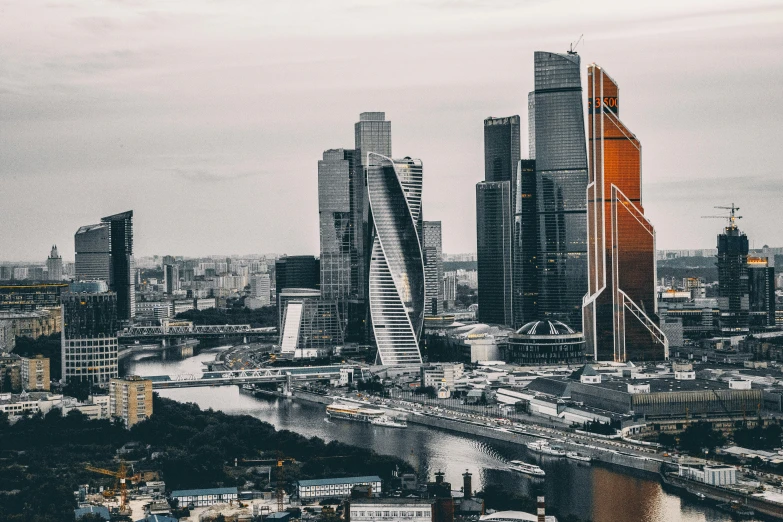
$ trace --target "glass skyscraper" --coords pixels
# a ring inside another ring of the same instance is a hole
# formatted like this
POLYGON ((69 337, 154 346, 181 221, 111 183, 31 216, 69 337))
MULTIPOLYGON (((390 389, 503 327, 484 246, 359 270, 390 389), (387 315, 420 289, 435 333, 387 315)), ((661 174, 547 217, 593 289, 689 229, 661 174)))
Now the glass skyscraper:
POLYGON ((423 226, 423 257, 425 276, 425 313, 435 315, 443 312, 443 290, 441 282, 443 278, 442 247, 442 230, 440 221, 424 221, 423 226))
POLYGON ((378 350, 378 358, 383 365, 418 364, 422 363, 419 344, 424 317, 424 269, 420 235, 422 231, 421 223, 422 161, 409 158, 394 160, 382 155, 370 152, 366 157, 368 164, 366 169, 367 199, 369 207, 368 222, 371 232, 370 237, 371 253, 368 273, 369 277, 368 293, 370 313, 374 335, 378 350))
POLYGON ((135 286, 133 248, 133 228, 132 224, 133 210, 102 218, 101 222, 109 226, 109 235, 111 255, 109 288, 117 294, 117 313, 119 321, 130 321, 135 315, 135 286))
POLYGON ((520 118, 517 114, 512 116, 497 118, 491 117, 484 119, 484 148, 485 170, 485 181, 514 181, 518 162, 520 158, 520 118))
POLYGON ((718 307, 720 311, 719 327, 722 334, 740 334, 749 332, 749 318, 750 304, 748 262, 749 244, 747 236, 737 228, 733 211, 732 211, 731 222, 717 238, 718 298, 718 307))
POLYGON ((668 358, 668 339, 658 326, 656 294, 655 235, 653 225, 645 218, 642 204, 641 143, 619 119, 618 87, 615 81, 599 67, 594 64, 588 67, 588 118, 590 177, 587 193, 589 289, 584 301, 583 327, 588 348, 597 361, 613 361, 617 362, 663 360, 668 358))
POLYGON ((485 181, 476 185, 477 248, 478 310, 479 321, 491 324, 512 325, 512 232, 511 181, 485 181))
POLYGON ((513 272, 512 297, 513 327, 517 329, 538 318, 538 237, 536 195, 536 183, 535 160, 526 160, 518 161, 516 180, 516 188, 513 195, 514 200, 513 251, 513 272))
POLYGON ((561 320, 576 329, 581 322, 581 310, 582 300, 587 290, 586 223, 587 154, 585 144, 584 119, 580 73, 580 58, 576 53, 563 54, 536 52, 534 57, 535 69, 535 90, 529 94, 529 151, 531 159, 535 159, 538 240, 538 310, 541 315, 561 320))

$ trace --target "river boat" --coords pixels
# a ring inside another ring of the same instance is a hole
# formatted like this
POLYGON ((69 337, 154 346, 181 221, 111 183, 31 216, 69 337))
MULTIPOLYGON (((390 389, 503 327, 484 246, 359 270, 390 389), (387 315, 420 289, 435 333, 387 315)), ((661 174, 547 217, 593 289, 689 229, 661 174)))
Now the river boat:
POLYGON ((356 405, 337 403, 326 406, 326 412, 329 419, 341 419, 369 423, 376 419, 385 415, 384 410, 366 408, 356 405))
POLYGON ((728 502, 715 505, 720 510, 731 514, 735 517, 741 519, 747 519, 755 517, 755 511, 737 501, 728 502))
POLYGON ((526 463, 522 461, 517 460, 513 460, 509 462, 508 469, 521 473, 532 476, 537 477, 545 477, 545 471, 538 466, 526 463))
POLYGON ((533 442, 526 443, 526 447, 530 450, 534 452, 549 456, 560 457, 566 457, 566 452, 558 447, 551 447, 547 441, 535 441, 533 442))
POLYGON ((589 463, 592 461, 592 457, 585 455, 580 454, 576 452, 570 451, 566 453, 566 458, 581 462, 589 463))
POLYGON ((387 415, 382 415, 382 416, 370 419, 371 424, 375 426, 387 427, 396 428, 407 428, 407 422, 402 419, 397 419, 387 415))

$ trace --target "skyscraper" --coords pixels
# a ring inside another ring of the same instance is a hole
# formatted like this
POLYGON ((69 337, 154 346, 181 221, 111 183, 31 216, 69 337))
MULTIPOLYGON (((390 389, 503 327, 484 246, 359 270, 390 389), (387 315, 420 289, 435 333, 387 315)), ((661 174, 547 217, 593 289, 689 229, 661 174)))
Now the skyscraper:
POLYGON ((477 240, 478 316, 480 322, 503 325, 511 325, 513 320, 512 313, 512 230, 511 181, 485 181, 476 184, 477 240))
POLYGON ((366 170, 368 166, 368 154, 373 153, 390 158, 392 154, 391 129, 391 122, 385 120, 385 112, 365 112, 360 114, 360 120, 355 125, 355 148, 352 174, 350 180, 350 189, 352 198, 350 204, 353 229, 353 247, 351 255, 351 298, 349 303, 347 339, 371 343, 372 333, 369 322, 368 295, 369 281, 368 277, 372 244, 372 228, 369 223, 369 207, 366 182, 366 170))
POLYGON ((425 285, 425 313, 435 315, 443 312, 443 289, 441 284, 443 277, 442 248, 442 230, 440 221, 423 221, 423 246, 422 250, 423 254, 425 285))
POLYGON ((514 203, 514 212, 512 258, 512 297, 513 327, 517 329, 538 318, 538 237, 536 197, 536 183, 535 160, 520 160, 517 167, 516 188, 513 195, 514 203))
POLYGON ((535 90, 529 94, 529 150, 531 159, 535 159, 538 236, 538 310, 541 315, 560 320, 575 328, 580 325, 582 299, 587 290, 586 223, 587 154, 585 147, 584 119, 580 73, 580 58, 576 53, 563 54, 536 52, 534 57, 535 67, 535 90))
POLYGON ((75 251, 75 280, 102 280, 108 283, 110 279, 111 265, 110 227, 106 224, 100 224, 81 226, 74 235, 75 251))
POLYGON ((749 302, 750 326, 757 328, 761 328, 769 326, 775 326, 775 272, 774 265, 770 265, 769 258, 765 257, 748 257, 749 302))
POLYGON ((58 253, 57 246, 53 245, 50 255, 47 260, 46 267, 47 265, 47 279, 51 281, 62 281, 63 271, 62 257, 58 253))
POLYGON ((170 295, 175 292, 180 290, 179 267, 175 264, 163 264, 164 274, 164 282, 166 293, 170 295))
POLYGON ((109 233, 111 257, 109 287, 117 294, 117 312, 119 321, 130 321, 135 315, 135 273, 133 253, 133 228, 132 224, 133 210, 102 218, 101 222, 109 226, 109 233))
POLYGON ((520 158, 520 118, 517 114, 512 116, 497 118, 491 117, 484 119, 484 148, 485 170, 485 181, 515 181, 517 165, 520 158))
POLYGON ((353 228, 351 224, 351 178, 353 170, 353 150, 334 149, 323 152, 323 159, 318 162, 318 185, 320 236, 320 283, 321 293, 324 299, 337 301, 342 316, 345 312, 345 306, 351 293, 351 258, 353 235, 353 228))
POLYGON ((275 280, 276 292, 278 299, 280 294, 284 289, 291 288, 297 288, 318 289, 320 284, 320 277, 319 260, 313 256, 303 255, 298 256, 285 256, 276 260, 275 265, 275 280))
POLYGON ((583 326, 589 352, 594 354, 595 360, 623 362, 630 360, 662 360, 668 358, 668 341, 658 325, 656 296, 655 233, 652 224, 645 218, 642 204, 641 143, 619 118, 619 90, 615 81, 594 63, 588 67, 588 121, 590 168, 590 181, 587 192, 589 286, 584 301, 583 326))
POLYGON ((749 310, 750 306, 748 265, 747 261, 749 249, 747 236, 739 230, 736 224, 734 212, 732 208, 729 226, 725 227, 723 234, 719 234, 717 238, 718 297, 719 319, 720 332, 724 334, 740 334, 749 332, 749 310))
POLYGON ((422 161, 409 158, 394 160, 376 153, 368 153, 366 175, 369 215, 371 254, 368 273, 369 277, 368 293, 370 314, 380 362, 385 365, 421 363, 419 341, 424 319, 424 269, 420 238, 421 218, 422 161))

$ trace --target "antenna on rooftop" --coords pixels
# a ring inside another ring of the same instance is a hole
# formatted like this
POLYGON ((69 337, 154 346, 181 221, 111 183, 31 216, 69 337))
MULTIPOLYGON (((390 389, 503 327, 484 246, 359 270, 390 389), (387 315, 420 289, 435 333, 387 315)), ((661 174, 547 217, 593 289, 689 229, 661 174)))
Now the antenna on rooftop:
POLYGON ((583 34, 581 34, 579 38, 576 42, 571 42, 570 47, 568 51, 568 54, 577 54, 576 49, 583 39, 583 34))

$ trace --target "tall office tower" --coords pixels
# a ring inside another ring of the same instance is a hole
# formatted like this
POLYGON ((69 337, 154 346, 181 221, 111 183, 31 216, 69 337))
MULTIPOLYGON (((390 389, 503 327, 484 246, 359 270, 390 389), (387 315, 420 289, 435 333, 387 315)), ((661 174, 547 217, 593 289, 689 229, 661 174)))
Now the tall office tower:
POLYGON ((164 272, 164 282, 165 290, 167 294, 171 294, 175 292, 180 290, 179 267, 175 264, 163 264, 164 272))
POLYGON ((517 114, 509 117, 495 118, 491 117, 484 119, 484 145, 485 167, 485 181, 509 181, 514 182, 516 175, 517 164, 520 159, 520 118, 517 114))
POLYGON ((370 260, 368 298, 373 331, 378 350, 378 357, 382 365, 418 364, 422 362, 419 347, 419 343, 424 317, 424 268, 420 237, 421 219, 422 165, 420 160, 411 159, 393 160, 380 154, 368 153, 368 164, 366 174, 372 254, 370 260))
POLYGON ((46 264, 47 268, 47 279, 51 281, 61 281, 63 276, 63 266, 62 257, 58 253, 57 246, 53 245, 50 255, 47 260, 46 264))
POLYGON ((587 290, 586 223, 587 156, 585 146, 584 119, 580 73, 580 57, 576 54, 558 54, 546 52, 535 52, 535 90, 529 94, 529 132, 530 158, 535 159, 538 226, 538 253, 539 281, 538 310, 541 315, 563 321, 576 329, 581 322, 582 299, 587 290))
POLYGON ((479 322, 511 326, 513 320, 512 313, 512 232, 511 181, 485 181, 476 184, 477 240, 478 314, 479 322))
POLYGON ((518 161, 516 180, 516 189, 513 194, 514 206, 513 240, 512 251, 513 258, 512 269, 512 299, 513 327, 517 329, 534 320, 538 317, 538 237, 536 195, 536 183, 535 160, 525 160, 518 161))
POLYGON ((583 326, 588 349, 598 361, 647 361, 668 359, 668 340, 658 325, 656 292, 655 235, 653 225, 645 218, 642 203, 641 143, 619 118, 619 91, 616 82, 597 65, 588 66, 588 121, 590 168, 590 181, 587 192, 588 224, 589 288, 584 300, 583 326))
POLYGON ((749 291, 749 322, 751 327, 762 328, 769 326, 775 326, 775 272, 774 265, 771 265, 768 257, 752 257, 747 258, 748 269, 749 291))
POLYGON ((736 333, 747 333, 749 329, 749 280, 747 259, 749 248, 747 236, 738 229, 732 209, 729 226, 725 227, 723 234, 719 234, 717 239, 718 255, 717 253, 718 286, 719 329, 721 333, 727 334, 736 333))
POLYGON ((152 381, 138 376, 127 376, 123 378, 111 378, 109 390, 110 403, 110 411, 112 416, 121 420, 126 428, 130 428, 135 424, 149 418, 153 413, 153 400, 152 381))
POLYGON ((109 225, 110 235, 111 260, 109 286, 117 295, 117 312, 119 321, 131 321, 135 315, 135 274, 133 252, 133 228, 132 224, 133 210, 102 218, 101 222, 109 225))
POLYGON ((94 384, 104 385, 109 383, 110 379, 118 376, 118 344, 117 333, 119 326, 117 311, 118 306, 116 293, 108 291, 106 283, 102 281, 72 283, 68 292, 61 295, 63 323, 61 337, 62 363, 62 377, 64 382, 73 380, 88 381, 94 384))
POLYGON ((372 245, 372 228, 369 223, 369 206, 366 183, 366 172, 369 152, 390 158, 392 154, 391 129, 391 122, 385 120, 385 112, 365 112, 360 114, 360 120, 355 125, 355 148, 353 166, 353 173, 350 180, 352 226, 353 230, 353 247, 351 255, 351 298, 348 311, 349 321, 347 333, 348 339, 370 342, 372 338, 368 306, 367 305, 369 282, 368 275, 372 245))
POLYGON ((343 344, 343 328, 339 318, 336 301, 323 299, 319 296, 311 297, 302 294, 281 296, 281 316, 280 341, 281 355, 290 358, 315 357, 321 357, 330 355, 334 352, 334 348, 343 344))
POLYGON ((108 282, 110 279, 111 267, 110 227, 106 224, 99 224, 83 226, 78 229, 74 236, 75 248, 75 280, 100 280, 108 282))
POLYGON ((297 288, 318 289, 320 285, 320 275, 319 260, 313 256, 303 255, 298 256, 285 256, 276 260, 275 265, 275 275, 276 297, 278 297, 283 290, 289 288, 297 288))
POLYGON ((423 254, 425 286, 425 313, 435 315, 443 312, 443 295, 441 282, 443 278, 442 247, 442 230, 440 221, 423 221, 423 246, 422 250, 423 254))
POLYGON ((323 159, 318 162, 318 182, 320 237, 320 284, 321 294, 324 299, 337 301, 341 319, 345 322, 347 301, 351 294, 351 258, 353 235, 353 228, 351 224, 351 178, 353 171, 353 150, 334 149, 323 152, 323 159))

